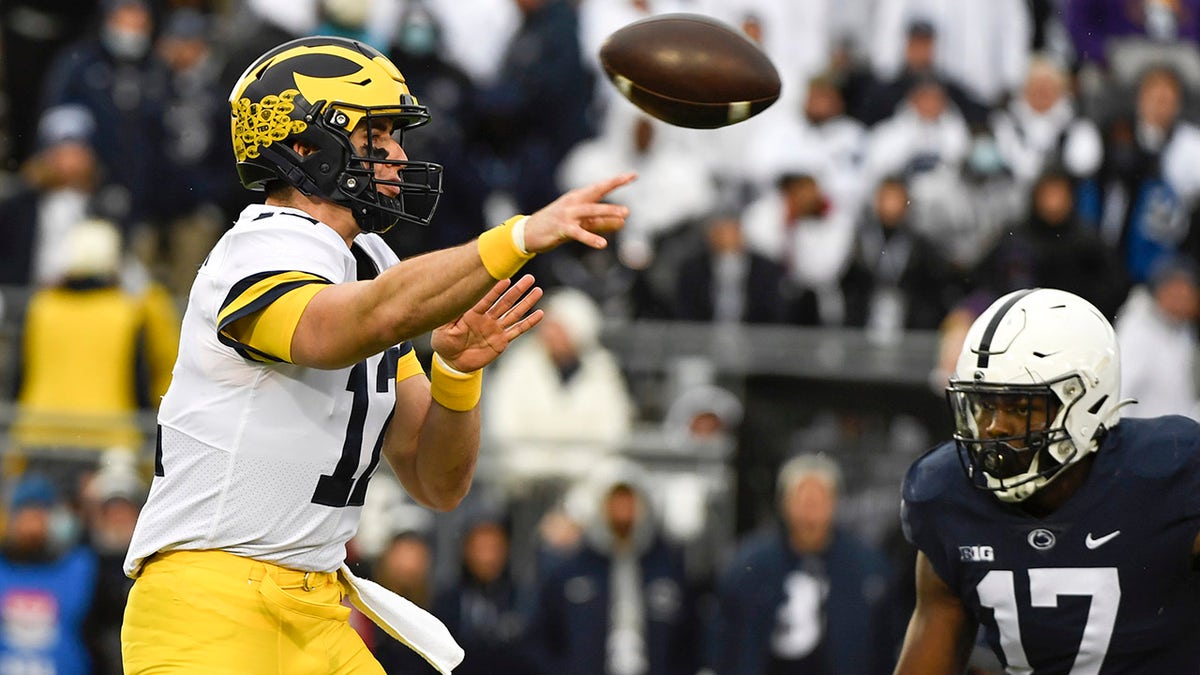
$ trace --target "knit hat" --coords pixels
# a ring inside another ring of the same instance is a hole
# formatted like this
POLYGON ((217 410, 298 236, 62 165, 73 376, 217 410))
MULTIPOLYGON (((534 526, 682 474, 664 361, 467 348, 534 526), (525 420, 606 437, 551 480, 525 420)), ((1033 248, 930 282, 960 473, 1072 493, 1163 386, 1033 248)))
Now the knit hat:
POLYGON ((10 500, 10 513, 14 513, 20 510, 28 508, 44 508, 48 509, 54 506, 57 501, 57 491, 54 486, 46 477, 36 474, 31 474, 23 477, 14 488, 10 500))

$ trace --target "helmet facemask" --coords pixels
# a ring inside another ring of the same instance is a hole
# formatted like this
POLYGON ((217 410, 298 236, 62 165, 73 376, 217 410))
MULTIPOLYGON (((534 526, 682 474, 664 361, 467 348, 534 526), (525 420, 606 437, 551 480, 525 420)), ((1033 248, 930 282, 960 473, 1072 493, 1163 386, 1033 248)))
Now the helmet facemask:
POLYGON ((953 382, 947 389, 947 397, 955 423, 954 439, 957 445, 960 462, 972 483, 978 488, 993 492, 1003 502, 1022 502, 1050 482, 1079 457, 1079 453, 1064 423, 1074 399, 1064 404, 1053 385, 1018 386, 1010 385, 981 385, 953 382), (1005 422, 993 429, 996 415, 1004 416, 1005 422))
POLYGON ((975 320, 968 332, 947 389, 947 397, 955 422, 955 438, 968 480, 1007 502, 1022 502, 1063 473, 1065 469, 1097 451, 1106 433, 1119 422, 1122 402, 1119 397, 1120 357, 1114 330, 1102 313, 1081 297, 1056 289, 1023 289, 999 298, 975 320), (1004 415, 993 420, 988 406, 999 404, 1004 415))
POLYGON ((353 118, 362 119, 355 126, 369 130, 385 123, 398 144, 402 144, 404 131, 428 123, 429 117, 422 107, 418 115, 410 110, 365 108, 337 102, 329 106, 322 119, 344 142, 343 151, 345 155, 342 172, 336 177, 336 186, 330 196, 332 201, 350 207, 361 230, 368 232, 384 233, 398 222, 427 226, 436 208, 441 192, 442 165, 426 162, 388 158, 386 150, 375 145, 374 134, 369 131, 365 134, 365 148, 354 147, 350 139, 355 129, 346 130, 344 126, 353 118), (395 167, 396 178, 380 178, 381 167, 395 167), (380 192, 380 187, 394 187, 397 191, 394 197, 380 192))

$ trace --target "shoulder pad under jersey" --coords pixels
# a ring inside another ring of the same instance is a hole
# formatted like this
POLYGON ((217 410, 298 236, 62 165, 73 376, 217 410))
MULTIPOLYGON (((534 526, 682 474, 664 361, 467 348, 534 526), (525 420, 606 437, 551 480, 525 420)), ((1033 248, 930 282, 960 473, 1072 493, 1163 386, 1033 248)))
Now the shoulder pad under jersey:
POLYGON ((927 501, 937 498, 949 489, 955 487, 955 482, 966 482, 954 442, 946 442, 925 453, 912 464, 907 473, 903 482, 902 495, 905 501, 914 503, 927 501))

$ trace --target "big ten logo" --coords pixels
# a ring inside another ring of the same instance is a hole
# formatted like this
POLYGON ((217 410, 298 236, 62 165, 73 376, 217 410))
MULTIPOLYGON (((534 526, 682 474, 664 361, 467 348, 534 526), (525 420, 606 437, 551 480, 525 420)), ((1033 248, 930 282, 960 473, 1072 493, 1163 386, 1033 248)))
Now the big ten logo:
POLYGON ((994 552, 992 546, 980 545, 975 545, 971 546, 960 546, 959 548, 961 561, 978 562, 990 562, 994 561, 994 552))

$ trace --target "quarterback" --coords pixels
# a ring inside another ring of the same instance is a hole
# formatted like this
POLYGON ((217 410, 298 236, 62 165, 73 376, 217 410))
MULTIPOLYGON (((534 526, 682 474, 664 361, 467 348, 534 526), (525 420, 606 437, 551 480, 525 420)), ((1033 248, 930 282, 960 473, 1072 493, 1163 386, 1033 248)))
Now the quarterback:
POLYGON ((961 674, 978 628, 1009 674, 1194 673, 1200 671, 1200 447, 1200 426, 1185 417, 1122 418, 1120 359, 1113 329, 1104 315, 1081 297, 1054 289, 1025 289, 1001 297, 971 326, 946 392, 956 427, 955 438, 915 461, 903 484, 902 518, 905 534, 917 548, 917 600, 896 671, 903 675, 961 674))
POLYGON ((532 277, 508 281, 531 256, 572 240, 598 248, 623 224, 628 209, 601 200, 634 177, 626 174, 563 195, 532 215, 515 217, 467 244, 400 261, 376 234, 400 222, 427 226, 441 194, 441 166, 405 156, 403 135, 430 120, 393 63, 367 45, 341 38, 309 36, 269 50, 246 69, 230 94, 232 139, 238 174, 246 188, 265 191, 265 203, 247 207, 199 268, 184 316, 178 361, 161 406, 154 480, 126 559, 125 572, 135 579, 121 632, 125 673, 246 673, 287 675, 384 672, 348 623, 344 596, 442 672, 449 672, 464 656, 440 622, 404 600, 352 575, 344 565, 345 545, 355 532, 368 482, 383 458, 415 500, 435 510, 453 509, 471 486, 479 445, 479 401, 483 368, 542 317, 532 277), (409 340, 429 332, 434 353, 428 379, 409 340))

